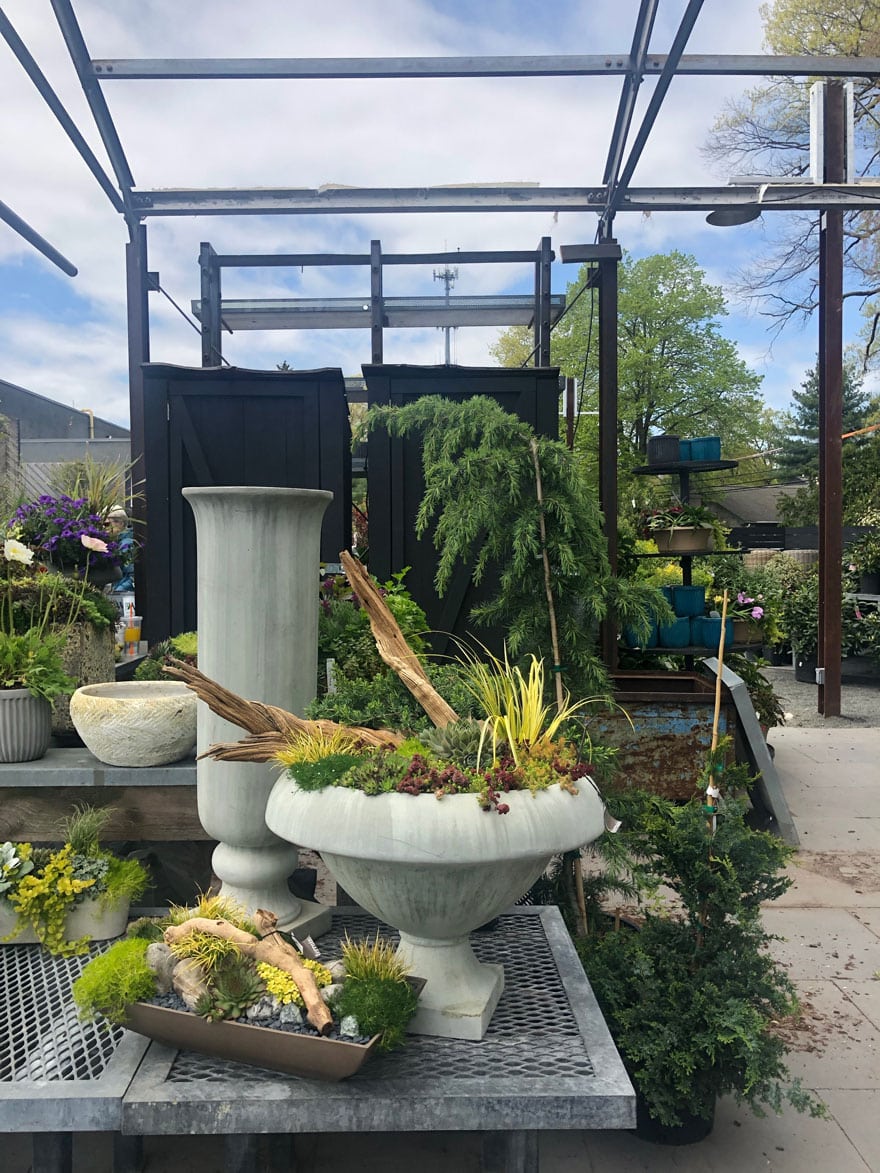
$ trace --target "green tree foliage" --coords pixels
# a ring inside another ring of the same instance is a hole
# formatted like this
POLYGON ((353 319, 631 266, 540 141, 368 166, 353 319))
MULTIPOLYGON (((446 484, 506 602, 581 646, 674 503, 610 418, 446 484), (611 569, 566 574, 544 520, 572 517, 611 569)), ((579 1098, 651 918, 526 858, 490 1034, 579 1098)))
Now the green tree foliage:
MULTIPOLYGON (((806 477, 812 480, 818 476, 819 460, 819 388, 818 367, 814 367, 807 374, 800 388, 792 392, 792 410, 783 414, 782 422, 785 432, 784 450, 777 454, 776 462, 780 475, 788 479, 806 477)), ((865 426, 868 410, 868 396, 862 387, 860 378, 850 363, 843 370, 842 432, 850 432, 865 426)), ((864 442, 856 438, 846 446, 848 452, 853 452, 864 442)))
MULTIPOLYGON (((717 119, 705 151, 727 174, 754 174, 797 177, 809 173, 809 78, 775 78, 769 83, 748 89, 742 98, 731 100, 717 119)), ((771 53, 801 55, 876 56, 880 50, 880 3, 876 0, 776 0, 761 7, 767 48, 771 53)), ((762 311, 777 320, 778 325, 816 309, 818 288, 818 217, 816 213, 767 217, 761 238, 772 246, 740 272, 741 291, 761 299, 762 311)), ((845 222, 846 297, 856 297, 866 303, 868 350, 874 349, 878 307, 873 300, 880 291, 880 254, 875 211, 846 213, 845 222)), ((880 123, 877 118, 880 91, 875 77, 854 78, 857 174, 876 174, 877 153, 880 148, 880 123)))
MULTIPOLYGON (((628 486, 627 470, 646 461, 647 440, 653 433, 670 432, 684 436, 722 435, 725 449, 738 455, 765 447, 766 431, 763 405, 757 392, 760 380, 739 357, 735 344, 722 335, 719 322, 726 310, 721 288, 708 284, 694 257, 676 251, 636 259, 625 253, 619 269, 619 443, 622 500, 642 494, 647 486, 628 486)), ((596 414, 598 407, 598 299, 591 290, 578 297, 590 270, 584 265, 566 293, 571 308, 552 334, 551 359, 565 374, 583 381, 577 440, 589 468, 594 469, 598 426, 596 414)), ((493 352, 502 363, 519 365, 531 349, 531 338, 521 327, 503 332, 493 352)))
MULTIPOLYGON (((792 392, 793 410, 782 416, 783 449, 776 457, 779 475, 786 478, 805 477, 808 483, 794 496, 780 500, 779 510, 782 520, 788 525, 811 525, 816 523, 818 512, 819 429, 818 424, 818 369, 814 368, 807 375, 800 389, 792 392)), ((843 483, 842 502, 844 524, 873 524, 880 511, 880 435, 870 433, 863 436, 852 436, 843 441, 842 456, 843 483)), ((842 433, 857 431, 877 418, 879 403, 871 400, 862 386, 860 374, 851 363, 844 367, 842 433)))

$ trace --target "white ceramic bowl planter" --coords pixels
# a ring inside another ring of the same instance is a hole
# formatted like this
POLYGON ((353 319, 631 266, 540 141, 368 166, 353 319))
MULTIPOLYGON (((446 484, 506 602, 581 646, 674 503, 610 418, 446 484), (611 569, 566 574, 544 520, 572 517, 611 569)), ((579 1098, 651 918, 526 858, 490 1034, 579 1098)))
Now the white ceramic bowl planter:
POLYGON ((415 974, 428 980, 409 1030, 416 1033, 468 1039, 482 1039, 503 989, 503 967, 478 963, 468 940, 469 933, 512 905, 542 873, 554 854, 590 843, 604 832, 604 806, 591 780, 579 780, 577 796, 555 785, 534 795, 526 791, 504 794, 510 813, 482 812, 475 794, 445 796, 393 794, 369 796, 360 791, 337 787, 305 792, 285 775, 274 785, 266 810, 267 825, 278 835, 318 851, 339 883, 366 909, 401 932, 399 952, 415 974))
POLYGON ((168 681, 125 681, 83 686, 75 691, 70 700, 70 715, 77 732, 91 753, 103 763, 114 766, 133 767, 157 766, 177 761, 191 754, 196 744, 196 697, 184 684, 168 681))

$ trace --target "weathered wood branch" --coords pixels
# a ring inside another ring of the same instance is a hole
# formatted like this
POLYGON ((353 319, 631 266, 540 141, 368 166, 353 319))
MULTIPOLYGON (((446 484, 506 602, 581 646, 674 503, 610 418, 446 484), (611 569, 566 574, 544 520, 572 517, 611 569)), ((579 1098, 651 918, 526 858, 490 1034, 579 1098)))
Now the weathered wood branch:
POLYGON ((432 685, 422 665, 407 643, 396 620, 384 600, 360 562, 347 551, 341 551, 340 560, 352 587, 367 614, 380 657, 396 674, 419 703, 436 726, 440 728, 458 720, 458 715, 432 685))
POLYGON ((195 917, 166 929, 164 935, 165 943, 172 946, 198 931, 233 942, 242 953, 256 961, 268 963, 288 973, 294 980, 306 1006, 308 1020, 320 1034, 327 1035, 333 1026, 332 1015, 322 998, 312 972, 306 968, 297 952, 273 929, 277 921, 273 914, 258 909, 255 920, 258 926, 268 925, 268 935, 261 939, 235 926, 223 918, 214 919, 195 917))
POLYGON ((347 733, 362 747, 395 747, 403 741, 402 735, 385 730, 343 726, 328 720, 308 721, 275 706, 241 698, 203 674, 198 669, 179 660, 172 660, 172 666, 164 668, 166 673, 183 681, 214 713, 248 732, 250 736, 233 743, 218 743, 209 747, 202 755, 225 761, 254 762, 269 762, 298 735, 318 730, 328 736, 341 730, 347 733))

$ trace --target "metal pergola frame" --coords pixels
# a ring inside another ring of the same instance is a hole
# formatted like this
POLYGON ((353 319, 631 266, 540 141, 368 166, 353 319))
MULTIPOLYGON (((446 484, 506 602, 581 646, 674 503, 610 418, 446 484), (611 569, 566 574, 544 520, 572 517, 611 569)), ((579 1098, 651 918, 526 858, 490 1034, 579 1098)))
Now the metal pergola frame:
POLYGON ((202 365, 206 367, 222 363, 222 330, 313 329, 369 328, 371 332, 371 363, 382 364, 384 328, 431 325, 446 328, 468 325, 529 325, 533 326, 535 365, 548 366, 550 361, 550 331, 564 310, 565 297, 551 295, 550 266, 555 257, 549 237, 544 236, 535 250, 487 250, 406 254, 383 254, 380 240, 372 240, 369 254, 218 254, 209 242, 202 242, 200 250, 201 299, 192 301, 192 312, 201 324, 202 365), (488 263, 529 263, 535 272, 533 297, 515 295, 463 298, 454 296, 390 298, 384 294, 384 266, 480 264, 488 263), (222 298, 222 268, 340 267, 370 268, 370 293, 363 298, 287 299, 236 301, 222 298))
MULTIPOLYGON (((135 474, 143 475, 143 386, 141 364, 150 360, 146 221, 155 216, 450 212, 595 211, 599 217, 598 242, 613 245, 614 216, 624 211, 705 210, 748 207, 766 211, 819 210, 822 214, 820 281, 820 411, 823 480, 820 507, 820 657, 825 663, 824 685, 819 688, 819 710, 830 716, 840 712, 840 583, 833 557, 840 544, 840 402, 842 390, 842 218, 844 211, 869 209, 880 204, 880 183, 872 180, 847 183, 833 148, 827 149, 822 182, 797 184, 756 181, 729 187, 630 187, 631 180, 671 82, 677 76, 798 76, 813 78, 876 78, 880 73, 880 58, 750 55, 685 55, 684 50, 704 0, 689 0, 668 54, 651 54, 649 44, 660 0, 641 0, 629 53, 532 56, 471 56, 435 58, 91 60, 70 0, 49 0, 111 164, 114 180, 104 170, 1 9, 0 31, 112 204, 125 217, 130 237, 126 249, 131 427, 135 474), (622 88, 601 186, 579 188, 513 184, 418 188, 226 189, 140 189, 136 184, 102 91, 103 84, 134 79, 326 79, 500 77, 620 76, 622 88), (658 79, 650 101, 626 155, 638 88, 649 75, 658 79)), ((605 258, 596 260, 600 302, 600 490, 613 563, 616 555, 617 473, 616 262, 605 258)), ((842 133, 842 87, 836 82, 826 88, 826 146, 836 129, 842 133)), ((4 204, 5 219, 56 264, 65 259, 4 204)))

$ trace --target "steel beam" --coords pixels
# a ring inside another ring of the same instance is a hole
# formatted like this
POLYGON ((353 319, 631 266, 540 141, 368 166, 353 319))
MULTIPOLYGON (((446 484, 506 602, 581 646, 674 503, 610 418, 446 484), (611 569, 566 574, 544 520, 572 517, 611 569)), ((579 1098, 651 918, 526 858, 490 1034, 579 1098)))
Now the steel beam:
MULTIPOLYGON (((609 76, 629 74, 633 66, 628 53, 610 53, 587 55, 425 57, 406 58, 260 58, 134 59, 96 59, 89 64, 95 78, 101 81, 141 79, 331 79, 562 76, 609 76)), ((875 78, 880 72, 880 57, 694 54, 681 56, 675 72, 692 76, 783 76, 816 77, 826 76, 875 78)), ((649 54, 643 67, 646 75, 660 75, 667 65, 668 54, 649 54)))
MULTIPOLYGON (((257 188, 191 189, 163 189, 135 191, 132 205, 138 216, 321 214, 468 212, 603 212, 607 198, 604 187, 476 186, 468 187, 286 189, 257 188)), ((763 184, 709 187, 633 188, 622 194, 618 212, 696 211, 705 213, 719 207, 737 207, 759 204, 761 211, 818 211, 834 206, 842 211, 863 210, 880 206, 880 181, 872 180, 849 184, 763 184)))
POLYGON ((536 348, 535 365, 545 367, 550 366, 551 326, 551 262, 552 254, 550 237, 546 236, 541 238, 539 250, 539 258, 536 263, 535 306, 535 344, 536 348))
MULTIPOLYGON (((259 330, 372 328, 371 303, 365 298, 350 298, 232 299, 224 300, 214 309, 207 299, 191 301, 192 315, 205 326, 220 319, 223 326, 235 332, 259 330)), ((533 295, 491 295, 487 296, 433 296, 382 298, 384 328, 530 325, 535 317, 535 299, 533 295)), ((561 294, 548 298, 548 314, 551 322, 559 318, 565 306, 565 296, 561 294)), ((213 360, 202 365, 218 365, 215 350, 213 360)))
MULTIPOLYGON (((365 266, 371 263, 370 253, 357 254, 216 254, 216 263, 221 267, 276 267, 365 266)), ((496 250, 460 251, 449 252, 401 254, 382 253, 382 265, 503 263, 534 262, 540 254, 533 250, 496 250)), ((555 259, 555 254, 551 253, 551 260, 555 259)))
MULTIPOLYGON (((146 501, 143 491, 147 484, 144 451, 145 416, 143 364, 150 361, 150 340, 148 296, 149 284, 146 225, 129 223, 130 239, 126 246, 126 277, 131 453, 131 480, 134 490, 132 509, 136 536, 142 540, 146 519, 146 501)), ((138 579, 138 604, 147 608, 147 585, 139 554, 135 562, 138 579)))
POLYGON ((122 194, 123 204, 128 208, 134 180, 114 124, 99 85, 95 78, 83 36, 69 0, 50 0, 57 21, 96 124, 122 194))
POLYGON ((124 205, 120 195, 58 97, 4 13, 0 8, 0 32, 62 128, 118 212, 124 212, 124 205))
POLYGON ((634 111, 639 88, 644 74, 645 64, 659 0, 641 0, 629 58, 632 66, 631 71, 626 74, 621 93, 602 181, 611 188, 616 183, 634 111))
POLYGON ((669 55, 652 94, 642 121, 622 171, 609 182, 605 209, 602 214, 599 233, 601 239, 609 237, 614 216, 621 206, 624 195, 628 187, 675 74, 688 39, 701 10, 704 0, 690 0, 682 17, 669 55))
MULTIPOLYGON (((839 716, 841 711, 842 596, 841 568, 842 556, 842 441, 843 345, 843 212, 833 209, 823 213, 820 229, 819 314, 820 345, 819 350, 819 634, 817 662, 824 670, 824 679, 818 689, 818 711, 825 716, 839 716)), ((824 86, 824 179, 839 182, 846 174, 845 97, 841 82, 829 82, 824 86)))

